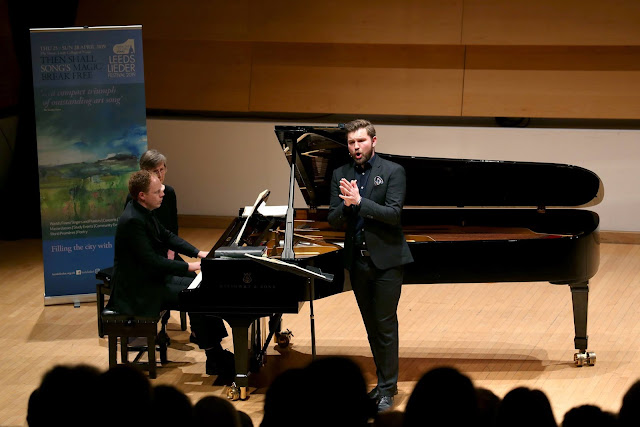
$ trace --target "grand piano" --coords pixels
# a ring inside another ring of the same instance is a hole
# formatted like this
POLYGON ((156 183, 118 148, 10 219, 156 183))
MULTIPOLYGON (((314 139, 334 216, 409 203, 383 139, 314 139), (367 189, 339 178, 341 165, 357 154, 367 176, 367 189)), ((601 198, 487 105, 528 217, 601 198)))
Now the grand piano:
MULTIPOLYGON (((560 164, 414 157, 375 153, 404 166, 407 176, 407 193, 402 218, 403 229, 415 262, 405 267, 404 284, 515 282, 547 281, 555 285, 568 285, 572 295, 576 353, 573 358, 577 366, 595 364, 595 353, 587 351, 588 281, 596 274, 599 264, 599 218, 596 213, 582 208, 600 203, 604 192, 602 182, 596 174, 580 167, 560 164)), ((331 229, 327 222, 332 171, 349 160, 344 127, 304 126, 276 126, 275 132, 290 169, 289 205, 286 210, 275 212, 265 207, 266 192, 260 195, 253 208, 243 209, 202 261, 200 274, 188 289, 179 294, 181 310, 214 314, 226 320, 232 328, 237 375, 235 381, 242 391, 247 390, 250 361, 256 362, 267 348, 257 341, 255 325, 258 319, 270 317, 271 335, 277 327, 273 319, 282 313, 297 313, 304 302, 324 298, 351 289, 341 261, 344 231, 331 229), (294 182, 297 184, 309 208, 293 210, 294 182)))

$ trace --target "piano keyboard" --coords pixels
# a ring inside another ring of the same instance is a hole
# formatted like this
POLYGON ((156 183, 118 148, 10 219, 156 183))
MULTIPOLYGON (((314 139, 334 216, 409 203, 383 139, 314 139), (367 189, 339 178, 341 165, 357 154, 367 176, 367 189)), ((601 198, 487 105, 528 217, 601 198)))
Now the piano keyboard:
POLYGON ((188 287, 187 289, 193 289, 198 288, 202 280, 202 272, 199 272, 197 276, 188 287))

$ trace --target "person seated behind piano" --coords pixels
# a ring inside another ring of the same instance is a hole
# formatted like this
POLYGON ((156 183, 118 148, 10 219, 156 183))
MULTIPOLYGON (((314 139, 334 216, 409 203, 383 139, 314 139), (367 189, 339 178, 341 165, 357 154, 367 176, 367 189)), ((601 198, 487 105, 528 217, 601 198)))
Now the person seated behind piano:
MULTIPOLYGON (((165 228, 155 216, 155 210, 162 206, 165 187, 156 175, 146 170, 134 172, 129 180, 129 190, 132 200, 126 206, 118 221, 115 239, 114 269, 112 279, 112 292, 107 308, 121 314, 143 316, 157 316, 160 311, 166 309, 178 309, 178 294, 190 284, 195 276, 195 271, 200 269, 200 258, 204 258, 207 254, 165 228), (167 259, 167 247, 176 253, 199 259, 188 263, 180 259, 167 259)), ((227 334, 224 324, 220 318, 194 313, 190 314, 191 331, 197 336, 199 346, 207 351, 207 374, 231 375, 233 368, 233 354, 221 348, 220 342, 227 334)))
MULTIPOLYGON (((165 184, 165 179, 167 168, 167 161, 165 155, 154 149, 149 149, 140 157, 139 164, 141 170, 146 170, 155 174, 163 185, 165 186, 164 195, 161 206, 154 211, 154 214, 160 223, 168 230, 177 235, 178 235, 178 224, 177 201, 175 190, 170 186, 165 184)), ((175 255, 174 251, 167 249, 167 258, 174 259, 175 255)), ((126 200, 125 205, 131 201, 132 197, 128 194, 126 200)))

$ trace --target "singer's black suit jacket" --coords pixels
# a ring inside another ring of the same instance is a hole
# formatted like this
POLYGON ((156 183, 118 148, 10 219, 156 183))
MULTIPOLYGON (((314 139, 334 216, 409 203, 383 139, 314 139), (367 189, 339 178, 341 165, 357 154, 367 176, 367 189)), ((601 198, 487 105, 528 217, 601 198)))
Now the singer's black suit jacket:
POLYGON ((354 161, 336 169, 333 173, 331 184, 330 210, 328 217, 329 224, 333 227, 338 229, 346 226, 344 263, 346 268, 350 269, 353 258, 355 227, 357 215, 364 217, 364 226, 365 240, 373 263, 377 269, 386 269, 410 263, 413 259, 403 233, 401 223, 401 213, 406 192, 406 175, 403 167, 377 156, 370 172, 369 180, 359 206, 345 206, 340 194, 339 182, 343 177, 350 181, 355 179, 356 174, 354 161))

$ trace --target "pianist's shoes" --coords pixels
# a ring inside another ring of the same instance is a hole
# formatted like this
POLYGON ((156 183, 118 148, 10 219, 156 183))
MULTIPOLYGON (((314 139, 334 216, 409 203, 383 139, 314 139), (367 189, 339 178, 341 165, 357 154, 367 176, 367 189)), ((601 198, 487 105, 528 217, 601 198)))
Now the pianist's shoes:
POLYGON ((205 352, 207 357, 206 364, 206 375, 215 375, 229 377, 235 376, 235 361, 234 354, 227 350, 215 349, 217 350, 206 350, 205 352))

